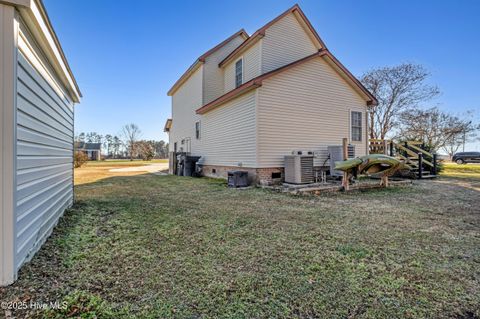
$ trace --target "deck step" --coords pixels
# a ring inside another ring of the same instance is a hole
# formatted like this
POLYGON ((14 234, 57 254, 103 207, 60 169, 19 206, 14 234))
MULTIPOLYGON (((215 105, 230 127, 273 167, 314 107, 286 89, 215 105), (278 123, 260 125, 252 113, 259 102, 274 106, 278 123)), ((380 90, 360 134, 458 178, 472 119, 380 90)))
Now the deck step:
POLYGON ((372 139, 370 141, 372 146, 376 146, 375 151, 380 152, 385 151, 388 155, 393 151, 396 158, 410 167, 412 173, 419 179, 419 169, 422 168, 422 179, 429 179, 436 178, 437 175, 433 173, 434 164, 432 164, 436 157, 436 156, 425 149, 424 145, 420 142, 413 141, 401 142, 396 142, 392 140, 382 140, 372 139), (419 167, 420 156, 423 160, 423 164, 419 167), (385 143, 388 143, 388 149, 384 147, 385 143))
POLYGON ((437 177, 437 175, 433 175, 427 174, 429 175, 422 175, 422 178, 420 179, 433 179, 437 177))
POLYGON ((422 173, 424 175, 428 175, 432 172, 424 170, 422 173))

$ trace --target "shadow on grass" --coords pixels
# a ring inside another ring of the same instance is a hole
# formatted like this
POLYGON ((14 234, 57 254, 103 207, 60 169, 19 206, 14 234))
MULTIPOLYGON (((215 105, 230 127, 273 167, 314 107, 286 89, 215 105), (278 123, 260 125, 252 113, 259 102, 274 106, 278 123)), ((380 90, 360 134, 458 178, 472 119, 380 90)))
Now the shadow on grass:
POLYGON ((478 266, 480 238, 478 210, 473 206, 478 198, 477 192, 454 185, 443 185, 437 182, 423 182, 411 188, 397 188, 311 196, 290 196, 261 189, 229 190, 223 180, 143 174, 134 176, 111 177, 75 187, 76 204, 62 217, 52 235, 33 260, 22 268, 17 283, 0 291, 2 301, 65 302, 66 309, 14 312, 15 316, 63 318, 68 317, 130 318, 229 317, 452 317, 470 314, 479 315, 480 296, 474 292, 480 289, 478 266))

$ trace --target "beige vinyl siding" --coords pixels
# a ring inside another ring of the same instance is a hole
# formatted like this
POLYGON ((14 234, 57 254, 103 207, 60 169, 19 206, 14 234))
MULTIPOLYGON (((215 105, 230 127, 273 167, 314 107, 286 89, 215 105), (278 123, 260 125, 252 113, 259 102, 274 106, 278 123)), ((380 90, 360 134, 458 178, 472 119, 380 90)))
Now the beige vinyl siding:
POLYGON ((36 252, 49 235, 66 208, 73 204, 73 128, 74 123, 73 104, 64 92, 64 88, 60 85, 40 51, 33 42, 28 42, 28 36, 20 36, 17 69, 17 125, 16 164, 17 168, 16 183, 16 265, 17 269, 36 252))
POLYGON ((238 58, 224 67, 224 93, 226 93, 234 89, 235 89, 235 62, 239 60, 239 58, 238 58))
POLYGON ((260 40, 250 48, 243 54, 244 60, 244 83, 249 81, 257 76, 261 75, 261 56, 262 40, 260 40))
POLYGON ((318 51, 310 38, 298 21, 296 17, 291 13, 282 18, 267 29, 263 38, 262 51, 262 74, 268 72, 312 54, 318 51))
POLYGON ((204 93, 203 98, 203 104, 206 104, 214 100, 220 96, 224 93, 224 77, 223 70, 217 65, 229 54, 244 41, 243 37, 239 35, 219 49, 207 57, 203 66, 204 67, 203 76, 204 80, 203 89, 204 93))
POLYGON ((262 40, 260 40, 242 54, 242 56, 238 58, 233 60, 228 64, 224 68, 225 87, 224 94, 234 89, 235 89, 235 64, 241 57, 243 60, 243 83, 247 82, 261 74, 261 56, 262 40))
MULTIPOLYGON (((341 145, 343 136, 350 139, 350 111, 360 111, 365 120, 366 106, 365 101, 321 58, 316 58, 264 81, 262 86, 258 90, 258 129, 259 167, 276 167, 283 166, 284 155, 289 154, 294 150, 310 150, 321 151, 324 155, 327 145, 341 145)), ((366 151, 366 140, 352 144, 356 146, 356 155, 364 155, 366 151)), ((317 159, 315 165, 321 165, 325 159, 317 159)), ((365 127, 362 127, 362 138, 366 135, 365 127)))
POLYGON ((185 151, 195 152, 199 142, 195 138, 195 122, 199 120, 200 116, 194 111, 202 106, 202 90, 203 66, 202 64, 190 77, 175 93, 172 97, 172 126, 170 132, 170 151, 174 152, 174 143, 177 142, 177 152, 181 147, 185 151), (186 140, 185 144, 181 144, 182 139, 186 140))
POLYGON ((233 166, 256 167, 256 121, 255 117, 256 103, 256 95, 254 90, 236 98, 213 110, 203 115, 201 120, 202 126, 201 132, 202 150, 197 155, 201 155, 203 164, 208 165, 233 166))

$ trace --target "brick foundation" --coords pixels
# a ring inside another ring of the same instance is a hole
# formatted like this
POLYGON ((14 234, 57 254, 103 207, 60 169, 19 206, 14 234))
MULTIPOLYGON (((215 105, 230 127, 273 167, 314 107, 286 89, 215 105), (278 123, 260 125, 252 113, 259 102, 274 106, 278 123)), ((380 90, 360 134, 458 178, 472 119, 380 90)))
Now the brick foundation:
POLYGON ((207 165, 203 165, 202 171, 202 175, 204 176, 216 178, 228 178, 228 171, 236 170, 247 171, 249 177, 249 181, 251 184, 270 185, 284 182, 284 167, 270 168, 253 168, 233 166, 225 166, 207 165))
POLYGON ((262 185, 266 185, 279 184, 283 182, 284 180, 284 170, 283 166, 278 168, 260 168, 256 169, 256 183, 262 185))

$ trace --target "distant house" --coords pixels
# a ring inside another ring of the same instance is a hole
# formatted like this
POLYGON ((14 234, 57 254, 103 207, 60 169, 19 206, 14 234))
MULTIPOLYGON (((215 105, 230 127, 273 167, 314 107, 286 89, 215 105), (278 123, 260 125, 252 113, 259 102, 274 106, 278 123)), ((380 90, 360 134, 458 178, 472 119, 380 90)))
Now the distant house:
POLYGON ((225 177, 228 170, 240 168, 247 171, 258 182, 269 181, 282 175, 284 170, 284 156, 295 150, 311 150, 324 155, 316 158, 315 165, 320 166, 326 162, 327 146, 341 144, 342 138, 348 138, 349 143, 355 146, 356 156, 368 154, 367 127, 367 112, 369 107, 378 103, 372 95, 330 52, 297 4, 262 27, 250 36, 242 29, 198 58, 176 82, 168 92, 172 99, 172 115, 165 125, 164 130, 169 133, 170 154, 185 152, 195 156, 200 156, 204 175, 225 177))
POLYGON ((58 39, 53 29, 41 0, 0 0, 0 285, 11 284, 17 277, 18 271, 41 247, 66 209, 73 204, 73 160, 74 104, 80 102, 81 94, 58 39))
POLYGON ((89 160, 100 160, 101 158, 101 143, 94 143, 76 142, 75 145, 75 151, 79 151, 82 152, 87 155, 89 160))

